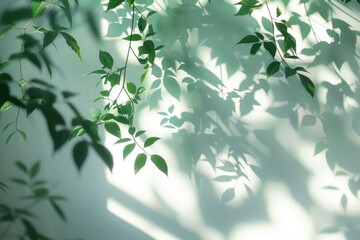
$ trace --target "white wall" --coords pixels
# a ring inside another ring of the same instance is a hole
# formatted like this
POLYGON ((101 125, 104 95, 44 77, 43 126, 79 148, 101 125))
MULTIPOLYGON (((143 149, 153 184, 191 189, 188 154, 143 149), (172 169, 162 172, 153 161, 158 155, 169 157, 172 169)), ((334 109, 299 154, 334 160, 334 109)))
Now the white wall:
MULTIPOLYGON (((16 170, 12 162, 19 159, 32 162, 40 158, 44 164, 41 174, 55 183, 54 190, 67 196, 70 200, 63 204, 69 221, 65 224, 57 220, 50 208, 38 209, 43 217, 38 223, 56 239, 208 239, 318 239, 355 239, 359 232, 360 202, 349 190, 347 184, 348 179, 356 174, 358 180, 360 169, 359 153, 360 145, 359 132, 355 125, 359 122, 359 95, 358 91, 359 65, 359 34, 356 35, 357 43, 355 53, 350 56, 344 45, 337 47, 336 58, 344 51, 351 60, 342 66, 340 74, 354 92, 350 95, 340 84, 342 80, 327 62, 309 68, 310 76, 317 86, 316 96, 312 98, 304 91, 296 78, 286 80, 280 74, 267 80, 263 73, 264 68, 271 60, 264 51, 248 59, 249 46, 234 46, 242 37, 259 28, 255 20, 245 17, 234 17, 237 8, 223 1, 208 5, 206 1, 201 1, 203 8, 189 12, 185 7, 180 15, 169 16, 163 13, 151 19, 163 40, 165 57, 171 58, 198 57, 203 61, 203 68, 209 70, 202 82, 219 84, 221 79, 223 92, 239 89, 244 96, 249 93, 250 98, 245 98, 236 103, 220 94, 212 87, 200 84, 195 93, 189 94, 185 91, 187 85, 181 84, 184 89, 179 102, 162 90, 163 101, 150 112, 147 106, 138 112, 138 128, 146 129, 148 135, 163 137, 150 150, 165 157, 169 166, 169 178, 165 176, 149 164, 134 177, 133 168, 134 153, 125 161, 121 160, 122 148, 112 144, 114 139, 110 136, 103 136, 108 147, 112 149, 115 161, 114 173, 109 172, 93 152, 80 174, 76 171, 71 155, 72 143, 54 155, 42 118, 36 115, 22 121, 21 125, 29 136, 26 144, 17 136, 5 147, 3 133, 0 148, 1 179, 11 176, 16 170), (160 127, 161 117, 156 112, 166 110, 173 103, 178 117, 184 112, 189 112, 191 117, 179 130, 160 127), (172 33, 189 33, 186 51, 173 41, 172 33), (244 164, 243 172, 248 175, 249 181, 243 176, 232 178, 227 176, 237 176, 234 171, 228 172, 230 164, 244 164), (328 150, 314 156, 315 145, 321 141, 328 142, 328 150), (345 236, 344 232, 321 233, 322 230, 334 226, 343 229, 350 228, 345 236), (327 161, 335 161, 337 172, 341 170, 347 174, 336 176, 329 167, 327 161), (269 86, 269 91, 251 90, 254 83, 262 83, 269 86), (243 162, 244 157, 251 164, 260 168, 261 172, 255 172, 243 162), (340 203, 343 193, 348 201, 345 211, 340 203), (328 93, 326 82, 331 82, 332 95, 328 93), (326 186, 335 186, 339 190, 328 190, 326 186), (251 93, 259 104, 254 106, 251 93), (194 160, 199 160, 196 167, 192 170, 194 160), (210 14, 207 19, 200 14, 210 14)), ((91 40, 86 29, 79 27, 73 33, 80 44, 84 60, 82 64, 64 43, 58 42, 59 51, 51 50, 65 73, 56 73, 53 80, 62 89, 69 89, 82 94, 73 99, 86 115, 97 93, 94 87, 97 81, 95 77, 79 77, 99 66, 97 59, 98 49, 120 54, 114 60, 120 67, 123 62, 127 42, 110 38, 102 43, 96 43, 91 40)), ((356 30, 360 28, 359 20, 348 18, 346 12, 358 19, 358 2, 349 4, 349 9, 332 0, 336 12, 333 17, 342 19, 350 24, 350 29, 356 30)), ((332 26, 319 18, 312 21, 319 39, 330 41, 323 28, 332 26)), ((297 34, 298 49, 316 44, 312 33, 303 42, 297 34)), ((283 11, 290 16, 290 11, 302 12, 303 8, 292 2, 294 8, 283 11)), ((179 82, 188 74, 179 69, 176 76, 179 82)), ((13 116, 1 116, 1 126, 7 123, 13 116)), ((305 66, 314 60, 300 55, 305 66)), ((135 66, 132 79, 137 79, 139 71, 135 66)), ((1 40, 0 45, 15 47, 14 43, 7 43, 1 40)), ((6 48, 0 55, 5 56, 10 48, 6 48)), ((194 75, 199 74, 196 70, 188 73, 194 75)), ((157 64, 162 68, 160 59, 157 64)), ((256 18, 267 12, 263 11, 256 18)))

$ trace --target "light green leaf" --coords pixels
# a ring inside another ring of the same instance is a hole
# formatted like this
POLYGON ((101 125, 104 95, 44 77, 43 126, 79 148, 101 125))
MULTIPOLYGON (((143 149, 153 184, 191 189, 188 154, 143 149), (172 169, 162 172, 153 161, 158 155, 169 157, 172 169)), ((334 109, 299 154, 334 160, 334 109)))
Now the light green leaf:
POLYGON ((42 0, 35 0, 34 2, 33 0, 32 9, 32 16, 35 17, 39 15, 43 10, 45 7, 45 2, 42 0))
POLYGON ((131 144, 126 145, 123 150, 123 160, 125 160, 128 155, 134 150, 136 144, 134 143, 129 143, 131 144))
POLYGON ((178 100, 180 100, 180 96, 181 90, 178 82, 174 78, 170 77, 166 77, 165 79, 164 77, 163 83, 165 88, 172 96, 178 100))
POLYGON ((73 158, 78 171, 80 171, 85 161, 88 154, 88 145, 87 141, 83 140, 81 141, 80 141, 74 146, 72 154, 73 154, 73 158))
POLYGON ((146 147, 150 146, 154 143, 160 139, 161 138, 155 137, 151 137, 147 139, 146 140, 144 143, 144 147, 146 147))
POLYGON ((9 101, 7 101, 4 103, 3 104, 0 108, 0 112, 3 112, 10 109, 12 107, 12 103, 9 101))
POLYGON ((147 155, 143 153, 142 153, 138 154, 138 155, 135 160, 134 166, 134 170, 135 174, 136 174, 145 166, 147 158, 147 155))
POLYGON ((168 175, 168 167, 165 160, 159 155, 153 154, 155 155, 151 155, 151 160, 155 165, 158 169, 166 175, 168 175))
POLYGON ((266 70, 267 76, 270 77, 275 74, 275 73, 279 71, 280 63, 281 62, 275 61, 271 63, 270 63, 266 70))
POLYGON ((114 62, 113 58, 112 57, 108 52, 104 51, 101 51, 100 49, 99 54, 99 58, 100 62, 104 65, 103 66, 111 70, 113 66, 114 62))
POLYGON ((104 125, 107 132, 108 132, 114 136, 119 137, 117 138, 121 138, 121 134, 120 127, 114 122, 106 122, 104 125))
POLYGON ((81 57, 80 48, 75 38, 74 38, 70 35, 64 32, 60 32, 63 37, 65 40, 67 44, 77 55, 80 59, 82 59, 81 57))

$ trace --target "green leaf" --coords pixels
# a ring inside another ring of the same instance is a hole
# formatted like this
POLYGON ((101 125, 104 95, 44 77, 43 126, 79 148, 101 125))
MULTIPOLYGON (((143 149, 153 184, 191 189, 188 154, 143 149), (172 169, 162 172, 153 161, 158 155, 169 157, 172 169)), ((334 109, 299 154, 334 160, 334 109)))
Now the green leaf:
POLYGON ((73 158, 75 163, 78 170, 79 171, 80 171, 85 161, 88 154, 88 142, 84 140, 83 140, 81 141, 80 141, 74 146, 73 151, 73 158))
POLYGON ((106 122, 104 125, 105 128, 107 132, 108 132, 114 136, 119 137, 117 138, 121 138, 121 134, 120 127, 114 122, 106 122))
POLYGON ((138 21, 138 28, 141 34, 142 32, 143 34, 143 32, 145 29, 147 24, 146 20, 142 17, 140 17, 138 21))
POLYGON ((66 221, 66 217, 63 211, 60 207, 55 201, 51 200, 50 199, 50 203, 54 210, 60 218, 64 221, 66 221))
POLYGON ((69 0, 61 0, 64 6, 60 6, 60 7, 63 11, 69 23, 71 29, 72 25, 72 17, 70 7, 69 0))
POLYGON ((133 83, 129 82, 128 84, 127 82, 127 89, 129 93, 134 94, 136 93, 136 85, 133 83))
POLYGON ((144 148, 150 146, 154 143, 160 139, 161 138, 155 137, 151 137, 147 139, 146 140, 144 143, 144 148))
POLYGON ((30 174, 30 178, 31 178, 35 177, 38 173, 40 169, 40 161, 38 161, 31 167, 30 174))
POLYGON ((267 76, 267 77, 271 77, 273 75, 277 72, 279 71, 280 63, 281 62, 275 61, 271 63, 270 63, 266 70, 267 76))
POLYGON ((18 168, 19 169, 23 172, 27 174, 28 172, 28 170, 25 164, 19 161, 16 161, 15 164, 18 168))
POLYGON ((25 142, 27 139, 27 137, 25 132, 21 130, 17 130, 17 132, 19 132, 25 142))
POLYGON ((134 135, 135 131, 136 131, 135 127, 131 126, 133 127, 130 127, 128 130, 129 134, 134 135))
POLYGON ((278 17, 283 13, 281 11, 277 6, 276 11, 276 17, 278 17))
POLYGON ((258 51, 260 48, 262 44, 263 43, 257 43, 253 44, 250 50, 250 54, 253 55, 255 55, 258 51))
POLYGON ((136 174, 145 166, 147 158, 147 155, 143 153, 142 153, 138 154, 138 155, 135 160, 134 166, 134 170, 135 174, 136 174))
POLYGON ((14 135, 16 132, 17 131, 15 131, 11 133, 7 138, 5 142, 7 145, 8 143, 14 135))
POLYGON ((0 112, 3 112, 10 109, 12 107, 12 103, 9 101, 7 101, 4 103, 3 104, 0 108, 0 112))
POLYGON ((286 66, 285 69, 285 77, 287 78, 292 76, 296 74, 296 70, 290 67, 286 66))
POLYGON ((11 123, 6 124, 3 130, 4 133, 7 129, 8 128, 12 125, 16 123, 15 122, 11 122, 11 123))
POLYGON ((115 8, 124 2, 124 0, 109 0, 109 1, 106 12, 110 10, 110 9, 114 9, 115 8))
POLYGON ((276 47, 274 43, 275 42, 264 42, 264 46, 266 50, 270 53, 273 58, 275 57, 276 51, 276 47))
POLYGON ((135 143, 131 143, 131 144, 126 145, 123 150, 123 160, 125 160, 128 155, 134 150, 136 144, 135 143))
POLYGON ((60 32, 63 37, 65 40, 67 44, 77 55, 80 59, 82 59, 81 57, 80 48, 76 40, 77 39, 75 39, 70 35, 64 32, 60 32))
POLYGON ((289 33, 287 33, 287 28, 286 24, 285 24, 281 22, 275 22, 275 24, 276 28, 280 31, 283 36, 285 36, 289 33))
POLYGON ((9 66, 11 64, 8 62, 4 62, 0 64, 0 72, 9 66))
POLYGON ((178 100, 180 100, 180 95, 181 91, 180 87, 178 83, 175 78, 170 77, 166 77, 165 79, 164 77, 163 83, 165 88, 172 96, 178 100))
POLYGON ((313 97, 314 97, 315 87, 314 83, 309 78, 304 75, 300 74, 298 74, 299 77, 303 86, 308 93, 313 97))
POLYGON ((53 43, 53 41, 57 38, 58 34, 58 32, 53 31, 49 31, 44 34, 43 43, 43 49, 44 49, 52 43, 53 43))
POLYGON ((41 198, 45 197, 49 194, 49 190, 46 188, 39 188, 35 190, 34 191, 34 197, 37 198, 41 198))
POLYGON ((16 183, 20 185, 27 186, 28 185, 27 181, 19 178, 11 178, 10 180, 15 183, 16 183))
POLYGON ((42 0, 35 0, 34 2, 33 0, 32 9, 32 16, 35 17, 39 15, 43 10, 45 7, 45 2, 42 0))
POLYGON ((113 66, 114 62, 113 58, 112 57, 108 52, 104 51, 101 51, 100 49, 99 54, 99 58, 100 62, 104 65, 103 66, 111 70, 113 66))
POLYGON ((123 38, 124 40, 133 41, 138 41, 142 40, 142 39, 141 35, 137 34, 134 34, 127 36, 123 38))
POLYGON ((123 139, 119 139, 119 140, 115 142, 115 144, 124 143, 132 140, 129 138, 121 138, 123 139))
POLYGON ((264 40, 264 35, 258 32, 255 32, 256 35, 259 39, 264 40))
POLYGON ((348 201, 346 196, 344 193, 341 198, 341 205, 344 210, 346 210, 348 201))
POLYGON ((135 138, 140 136, 146 132, 147 131, 142 130, 137 132, 136 131, 135 138))
POLYGON ((151 160, 155 165, 158 169, 166 175, 168 176, 168 167, 165 160, 159 155, 153 154, 155 155, 151 155, 151 160))
POLYGON ((86 75, 97 74, 101 74, 102 75, 107 73, 105 70, 99 69, 97 70, 96 70, 86 74, 86 75))
POLYGON ((113 167, 113 158, 111 152, 104 146, 98 143, 93 143, 92 145, 94 149, 97 153, 102 159, 105 164, 106 164, 110 171, 112 171, 113 167))
POLYGON ((253 35, 248 35, 246 36, 240 40, 237 44, 249 43, 253 43, 261 41, 260 40, 257 36, 253 35))

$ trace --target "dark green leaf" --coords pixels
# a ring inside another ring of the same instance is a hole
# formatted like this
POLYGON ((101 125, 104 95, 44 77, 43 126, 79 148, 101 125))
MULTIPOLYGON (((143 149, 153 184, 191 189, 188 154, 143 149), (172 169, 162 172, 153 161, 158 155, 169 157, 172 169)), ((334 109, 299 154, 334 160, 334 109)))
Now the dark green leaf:
POLYGON ((11 64, 8 62, 4 62, 0 64, 0 72, 9 66, 11 64))
POLYGON ((109 0, 109 1, 106 12, 110 10, 111 9, 113 9, 120 5, 120 4, 124 2, 124 0, 109 0))
POLYGON ((35 177, 38 173, 40 169, 40 161, 37 161, 36 164, 35 162, 31 168, 30 172, 30 176, 31 178, 35 177))
POLYGON ((264 35, 258 32, 255 32, 256 35, 259 39, 264 40, 264 35))
POLYGON ((88 154, 88 145, 87 141, 83 140, 82 140, 75 145, 73 149, 73 158, 77 168, 80 171, 85 161, 88 154))
POLYGON ((31 52, 27 50, 24 51, 24 52, 11 55, 10 58, 11 60, 20 59, 26 59, 30 61, 33 64, 39 69, 41 70, 42 66, 40 61, 38 57, 38 56, 31 52))
POLYGON ((7 138, 5 142, 7 145, 8 143, 14 135, 16 132, 17 131, 15 131, 11 133, 7 138))
POLYGON ((121 138, 121 134, 120 127, 114 122, 106 122, 104 125, 104 126, 106 130, 106 131, 115 136, 119 138, 121 138))
POLYGON ((66 221, 66 217, 63 211, 60 207, 55 201, 51 200, 50 199, 50 203, 54 210, 60 218, 64 221, 66 221))
POLYGON ((113 167, 113 158, 111 152, 104 146, 98 143, 93 143, 92 145, 94 149, 102 159, 105 164, 106 164, 110 171, 112 171, 113 167))
POLYGON ((276 47, 274 43, 275 42, 264 42, 264 46, 266 50, 270 53, 273 58, 275 57, 276 51, 276 47))
POLYGON ((284 23, 280 22, 275 22, 275 24, 276 28, 280 31, 283 36, 286 36, 288 34, 287 31, 287 27, 284 23))
POLYGON ((49 31, 44 34, 43 43, 43 49, 44 49, 52 43, 53 43, 53 41, 57 38, 58 34, 58 32, 53 31, 49 31))
POLYGON ((4 133, 7 129, 8 128, 12 125, 16 123, 15 122, 11 122, 11 123, 6 124, 3 130, 4 133))
POLYGON ((35 190, 34 191, 34 197, 37 198, 41 198, 45 197, 49 194, 49 190, 46 188, 39 188, 35 190))
POLYGON ((25 164, 19 161, 16 161, 15 164, 21 171, 27 174, 28 172, 28 170, 25 164))
POLYGON ((105 70, 99 69, 100 70, 96 70, 85 75, 98 74, 102 74, 102 75, 107 73, 105 70))
POLYGON ((123 150, 123 160, 125 160, 128 155, 134 150, 136 144, 135 143, 131 143, 131 144, 126 145, 123 150))
POLYGON ((133 34, 131 35, 130 35, 126 37, 122 38, 125 40, 132 41, 138 41, 142 40, 142 39, 141 35, 137 34, 133 34))
POLYGON ((281 62, 275 61, 271 63, 270 63, 266 70, 267 76, 270 77, 275 74, 275 73, 279 71, 280 63, 281 62))
POLYGON ((113 66, 114 62, 112 57, 108 52, 104 51, 101 51, 100 49, 99 54, 99 58, 100 62, 104 65, 103 66, 111 70, 113 66))
POLYGON ((80 46, 79 48, 79 46, 75 38, 74 38, 70 35, 64 32, 60 32, 63 37, 65 40, 67 44, 77 55, 81 60, 80 46))
POLYGON ((61 8, 63 11, 69 23, 71 29, 72 25, 72 17, 70 7, 69 0, 61 0, 64 6, 62 7, 61 5, 61 8))
POLYGON ((135 174, 136 174, 145 166, 147 158, 147 155, 143 153, 142 153, 138 154, 138 155, 135 160, 134 166, 134 170, 135 174))
POLYGON ((287 78, 292 76, 296 74, 296 70, 290 67, 286 66, 285 69, 285 77, 287 78))
POLYGON ((142 17, 140 17, 138 21, 138 28, 141 34, 145 29, 147 24, 146 20, 142 17))
POLYGON ((136 85, 133 83, 129 82, 128 84, 127 82, 127 89, 129 93, 134 94, 136 93, 136 85))
POLYGON ((17 130, 20 134, 22 137, 25 142, 27 138, 27 137, 25 132, 21 130, 17 130))
POLYGON ((276 16, 278 17, 283 13, 281 11, 277 6, 276 11, 276 16))
POLYGON ((155 165, 158 169, 166 175, 168 175, 168 167, 165 160, 159 155, 153 154, 155 155, 151 155, 151 160, 155 165))
POLYGON ((161 138, 155 137, 151 137, 147 139, 146 140, 144 144, 144 147, 146 147, 150 146, 154 143, 160 139, 161 138))
POLYGON ((27 186, 28 185, 27 181, 22 179, 16 178, 11 178, 10 180, 15 183, 19 184, 20 185, 27 186))
POLYGON ((77 94, 67 91, 63 91, 62 94, 62 96, 66 99, 76 96, 77 94))
POLYGON ((308 93, 313 97, 314 97, 315 90, 315 86, 313 82, 309 78, 304 75, 300 74, 298 74, 299 77, 303 86, 308 93))
POLYGON ((257 43, 253 44, 250 50, 250 54, 253 55, 255 55, 258 51, 260 48, 262 44, 263 43, 257 43))
POLYGON ((246 36, 237 43, 238 44, 248 43, 252 43, 259 42, 260 41, 259 37, 258 37, 254 35, 248 35, 246 36))

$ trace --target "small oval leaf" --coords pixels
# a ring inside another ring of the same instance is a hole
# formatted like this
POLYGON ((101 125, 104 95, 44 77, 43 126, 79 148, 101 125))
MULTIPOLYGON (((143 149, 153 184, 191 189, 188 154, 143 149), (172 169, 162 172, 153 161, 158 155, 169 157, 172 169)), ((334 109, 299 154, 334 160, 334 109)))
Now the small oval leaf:
POLYGON ((153 154, 155 155, 151 155, 151 160, 155 165, 158 169, 166 175, 168 176, 168 167, 165 160, 159 155, 153 154))
POLYGON ((161 138, 158 137, 151 137, 147 139, 146 140, 144 143, 144 147, 146 147, 150 146, 161 138))
POLYGON ((135 160, 134 166, 134 170, 135 174, 136 174, 145 166, 147 158, 147 155, 143 153, 142 153, 138 154, 138 155, 135 160))
POLYGON ((126 145, 123 150, 123 160, 125 160, 128 155, 133 151, 135 147, 135 143, 131 143, 127 145, 126 145))

